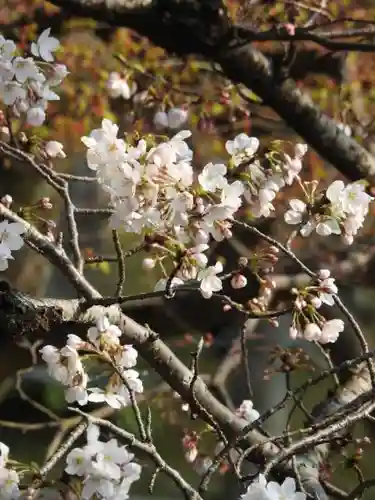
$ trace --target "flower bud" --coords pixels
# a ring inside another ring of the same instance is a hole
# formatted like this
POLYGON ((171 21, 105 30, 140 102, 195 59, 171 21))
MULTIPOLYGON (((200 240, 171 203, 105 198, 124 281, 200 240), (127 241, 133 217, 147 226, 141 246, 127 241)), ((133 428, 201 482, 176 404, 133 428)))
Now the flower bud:
POLYGON ((233 276, 231 280, 231 286, 235 289, 239 289, 244 288, 247 284, 247 279, 244 275, 240 274, 237 274, 233 276))
POLYGON ((294 340, 298 338, 299 337, 299 333, 297 329, 293 325, 289 330, 289 334, 290 338, 294 340))
POLYGON ((318 271, 318 277, 321 279, 326 279, 330 277, 330 271, 327 269, 322 269, 318 271))
POLYGON ((192 463, 195 461, 198 455, 198 449, 195 447, 191 447, 185 454, 185 458, 187 462, 192 463))
POLYGON ((246 257, 242 256, 238 259, 238 265, 241 267, 246 267, 248 264, 248 259, 246 257))
POLYGON ((313 308, 319 309, 321 307, 322 303, 321 299, 318 297, 314 297, 310 300, 311 304, 315 307, 313 308))
POLYGON ((142 268, 147 271, 155 268, 155 260, 151 258, 144 258, 142 262, 142 268))
POLYGON ((12 197, 11 197, 8 193, 1 198, 1 202, 6 208, 10 208, 11 205, 13 201, 12 197))

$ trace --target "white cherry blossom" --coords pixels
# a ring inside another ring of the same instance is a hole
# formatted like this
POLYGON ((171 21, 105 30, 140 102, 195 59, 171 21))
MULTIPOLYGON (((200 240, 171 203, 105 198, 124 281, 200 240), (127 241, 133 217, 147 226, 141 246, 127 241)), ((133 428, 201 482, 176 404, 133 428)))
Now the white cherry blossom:
POLYGON ((123 407, 127 406, 128 401, 121 395, 98 388, 89 388, 90 393, 88 397, 88 401, 96 403, 107 403, 111 407, 115 409, 119 409, 123 407))
POLYGON ((311 341, 319 341, 320 338, 322 334, 322 332, 319 326, 315 323, 308 323, 305 327, 303 332, 303 336, 306 340, 311 341))
POLYGON ((237 408, 236 412, 235 412, 237 416, 243 419, 248 423, 252 423, 260 417, 260 416, 259 412, 254 409, 253 406, 253 402, 250 400, 244 400, 241 404, 239 408, 237 408))
POLYGON ((207 299, 212 297, 213 292, 219 292, 222 288, 222 281, 217 275, 223 272, 223 267, 222 263, 218 261, 214 266, 210 266, 205 269, 200 271, 197 278, 200 282, 200 290, 203 297, 207 299))
POLYGON ((42 32, 38 38, 37 42, 33 42, 31 46, 31 52, 35 57, 39 57, 47 62, 51 62, 55 59, 52 53, 58 49, 60 45, 59 41, 55 38, 50 36, 51 28, 48 28, 42 32))
POLYGON ((0 58, 1 60, 10 61, 13 57, 14 53, 17 49, 16 45, 12 40, 8 40, 3 37, 3 35, 0 35, 0 58))
POLYGON ((14 104, 18 99, 26 99, 26 91, 24 87, 18 82, 14 81, 6 81, 4 82, 0 82, 0 94, 3 101, 5 105, 10 106, 14 104))
POLYGON ((304 215, 306 211, 306 204, 302 201, 298 199, 293 199, 289 201, 290 209, 285 212, 284 217, 285 223, 293 225, 299 224, 302 222, 304 215))
POLYGON ((246 133, 241 133, 236 136, 234 140, 228 140, 225 145, 227 152, 232 156, 232 160, 235 166, 239 165, 241 163, 245 160, 253 157, 257 151, 259 147, 259 140, 254 137, 249 137, 246 133))
POLYGON ((210 192, 214 192, 219 189, 223 189, 227 184, 226 174, 227 172, 227 167, 223 164, 216 164, 210 163, 205 166, 201 172, 198 177, 199 182, 203 189, 210 192))
POLYGON ((177 108, 171 108, 166 112, 162 111, 158 111, 155 115, 153 120, 154 124, 157 128, 166 128, 175 129, 179 128, 185 124, 188 118, 188 113, 185 109, 177 108))
POLYGON ((114 344, 118 345, 120 342, 119 340, 122 334, 121 330, 115 325, 110 324, 108 317, 103 315, 97 319, 95 327, 90 327, 88 330, 87 339, 99 349, 101 346, 101 342, 114 344))
POLYGON ((321 335, 318 341, 323 344, 332 343, 336 342, 338 338, 340 333, 344 331, 344 326, 345 328, 344 322, 340 319, 334 319, 327 321, 323 324, 321 335))
POLYGON ((60 142, 52 140, 53 141, 48 141, 45 145, 45 150, 47 154, 50 158, 55 158, 58 157, 63 158, 67 157, 63 149, 63 145, 60 142))

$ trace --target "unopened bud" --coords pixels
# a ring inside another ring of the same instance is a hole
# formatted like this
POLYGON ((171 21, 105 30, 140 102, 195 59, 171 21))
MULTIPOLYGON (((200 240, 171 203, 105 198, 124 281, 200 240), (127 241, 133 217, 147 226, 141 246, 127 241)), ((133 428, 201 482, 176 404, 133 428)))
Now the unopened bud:
POLYGON ((265 255, 266 258, 274 264, 278 262, 279 258, 278 256, 270 253, 269 253, 265 255))
POLYGON ((187 462, 191 463, 195 461, 198 455, 198 449, 195 447, 190 448, 185 454, 185 458, 187 462))
POLYGON ((10 195, 6 194, 1 198, 1 202, 6 208, 10 208, 11 205, 13 201, 12 197, 10 195))
POLYGON ((248 259, 246 257, 242 256, 238 259, 238 265, 243 268, 244 266, 245 268, 248 264, 248 259))
POLYGON ((330 272, 328 269, 320 269, 318 273, 318 277, 321 279, 327 279, 329 278, 331 273, 330 272))
POLYGON ((314 297, 310 300, 311 304, 315 307, 313 308, 319 309, 321 307, 322 303, 321 299, 318 297, 314 297))
POLYGON ((151 270, 155 268, 155 260, 151 258, 144 258, 142 262, 142 268, 145 270, 151 270))
POLYGON ((270 253, 278 255, 280 251, 279 248, 273 245, 271 245, 268 250, 269 250, 270 253))
POLYGON ((239 289, 244 288, 247 284, 247 279, 244 275, 240 274, 237 274, 233 276, 231 280, 231 286, 235 289, 239 289))
POLYGON ((298 338, 299 337, 299 333, 297 329, 298 328, 296 328, 292 326, 289 330, 289 334, 290 338, 294 340, 298 338))

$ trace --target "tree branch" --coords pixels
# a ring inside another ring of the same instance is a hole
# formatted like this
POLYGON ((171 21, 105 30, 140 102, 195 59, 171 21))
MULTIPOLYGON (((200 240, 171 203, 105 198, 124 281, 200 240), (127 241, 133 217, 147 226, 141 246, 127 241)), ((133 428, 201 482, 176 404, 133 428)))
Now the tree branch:
POLYGON ((291 80, 279 81, 268 59, 260 52, 252 47, 251 43, 233 48, 242 39, 237 35, 242 28, 231 23, 223 3, 219 0, 200 2, 196 0, 153 0, 143 7, 144 2, 133 2, 133 8, 124 7, 122 2, 111 2, 111 8, 105 0, 98 0, 94 3, 84 0, 51 0, 54 4, 68 10, 72 15, 88 17, 107 22, 114 26, 128 27, 147 37, 153 42, 169 51, 181 55, 200 54, 210 60, 220 64, 226 77, 233 81, 242 83, 253 91, 311 146, 315 149, 320 156, 329 162, 340 172, 351 180, 367 179, 371 183, 375 183, 375 159, 353 139, 346 136, 328 116, 320 112, 306 94, 302 94, 291 80))

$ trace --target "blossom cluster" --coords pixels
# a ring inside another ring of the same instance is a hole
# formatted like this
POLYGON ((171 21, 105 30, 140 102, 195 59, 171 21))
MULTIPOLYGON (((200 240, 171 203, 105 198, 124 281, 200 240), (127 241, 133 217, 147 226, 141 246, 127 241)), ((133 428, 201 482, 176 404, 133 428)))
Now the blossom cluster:
POLYGON ((283 153, 277 157, 274 155, 269 157, 267 166, 263 167, 256 155, 260 144, 257 138, 248 136, 244 133, 240 133, 234 140, 230 140, 226 142, 226 150, 231 155, 230 164, 238 169, 238 174, 244 186, 244 196, 250 207, 251 215, 256 218, 263 217, 269 217, 275 209, 273 202, 281 189, 287 185, 290 186, 296 178, 297 179, 302 168, 302 160, 307 151, 307 145, 298 143, 295 147, 293 157, 283 153))
POLYGON ((321 269, 318 274, 318 283, 306 287, 302 290, 295 289, 291 291, 296 295, 294 302, 293 324, 290 330, 290 337, 294 339, 297 338, 303 338, 309 341, 317 341, 322 344, 333 343, 337 340, 339 335, 344 329, 344 322, 340 319, 332 319, 327 321, 317 310, 324 304, 330 306, 334 306, 334 296, 338 291, 335 279, 330 276, 330 271, 326 269, 321 269))
MULTIPOLYGON (((208 267, 205 253, 211 238, 218 241, 231 237, 232 220, 246 199, 254 216, 268 216, 273 208, 272 202, 280 188, 292 182, 302 167, 302 158, 306 150, 305 145, 297 145, 294 158, 284 155, 284 161, 273 162, 271 168, 263 169, 255 156, 260 142, 256 139, 240 133, 233 141, 227 141, 226 148, 231 157, 228 165, 210 163, 206 165, 196 179, 192 167, 193 153, 186 141, 192 134, 188 131, 181 131, 168 140, 159 143, 142 139, 133 145, 118 137, 118 127, 109 120, 104 118, 101 128, 93 130, 90 135, 81 138, 87 149, 87 161, 89 168, 95 171, 98 181, 109 195, 114 212, 109 224, 115 228, 121 227, 127 232, 147 235, 150 241, 154 240, 159 253, 156 259, 160 262, 170 256, 179 269, 174 278, 182 281, 196 278, 202 282, 201 290, 204 297, 209 298, 223 287, 218 276, 222 271, 221 263, 208 267)), ((148 257, 144 267, 151 268, 156 264, 148 257)), ((247 285, 242 279, 241 286, 247 285)), ((168 111, 168 120, 172 115, 168 111)))
POLYGON ((25 231, 25 227, 22 223, 14 222, 10 222, 6 220, 0 222, 0 271, 5 271, 8 267, 8 260, 14 259, 13 258, 11 251, 19 250, 23 246, 24 242, 21 236, 25 231))
MULTIPOLYGON (((315 230, 318 235, 323 236, 328 236, 332 234, 341 235, 345 243, 352 244, 358 231, 362 226, 369 209, 369 205, 373 198, 366 193, 364 184, 360 182, 356 182, 345 185, 343 181, 337 180, 332 183, 325 192, 324 196, 315 203, 314 200, 308 199, 308 203, 298 199, 293 199, 289 201, 290 208, 284 215, 285 221, 289 224, 296 225, 300 225, 299 231, 302 236, 307 237, 315 230)), ((307 198, 311 198, 306 192, 307 198)))
POLYGON ((82 481, 82 489, 80 497, 83 500, 89 500, 94 498, 98 500, 116 500, 128 498, 129 490, 133 482, 137 481, 140 477, 141 471, 141 466, 133 461, 134 455, 128 452, 126 446, 120 446, 115 438, 111 439, 106 442, 100 440, 100 430, 95 424, 89 424, 87 431, 87 444, 81 448, 75 448, 70 451, 66 458, 66 462, 65 473, 79 477, 82 481))
POLYGON ((264 475, 260 474, 255 481, 252 482, 248 488, 246 493, 241 496, 241 500, 306 500, 306 494, 301 492, 296 491, 296 484, 294 479, 288 476, 281 485, 273 481, 268 482, 264 475))
POLYGON ((59 41, 55 38, 50 36, 50 27, 42 32, 37 41, 31 44, 31 54, 35 57, 24 57, 16 55, 16 44, 11 40, 7 40, 0 34, 0 96, 5 105, 10 106, 13 116, 18 117, 25 112, 27 123, 33 126, 41 126, 47 117, 45 111, 50 100, 59 100, 59 96, 52 90, 55 86, 59 85, 68 73, 66 66, 62 64, 51 64, 54 60, 53 52, 59 48, 59 41))
POLYGON ((132 369, 136 366, 138 353, 131 345, 120 345, 121 330, 115 325, 111 325, 107 317, 103 316, 98 319, 95 326, 89 328, 86 341, 73 334, 68 335, 67 344, 60 350, 51 345, 46 345, 40 350, 43 360, 47 363, 49 374, 56 380, 65 386, 65 398, 68 403, 76 402, 81 405, 85 405, 89 402, 98 403, 105 403, 116 409, 127 406, 131 400, 130 391, 137 393, 143 392, 143 385, 136 370, 132 369), (83 351, 99 356, 102 362, 110 364, 112 371, 105 389, 97 387, 88 387, 89 378, 81 359, 79 351, 83 351))

